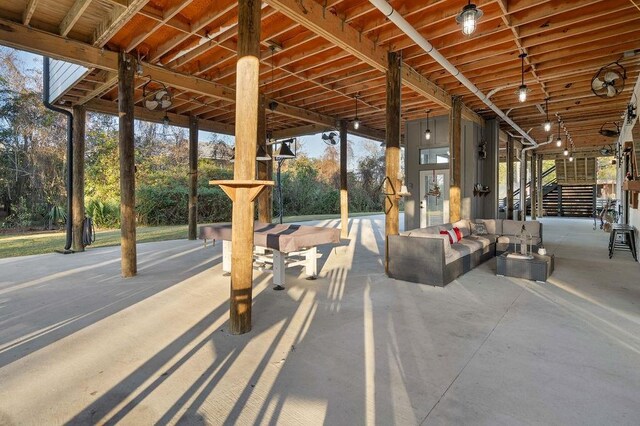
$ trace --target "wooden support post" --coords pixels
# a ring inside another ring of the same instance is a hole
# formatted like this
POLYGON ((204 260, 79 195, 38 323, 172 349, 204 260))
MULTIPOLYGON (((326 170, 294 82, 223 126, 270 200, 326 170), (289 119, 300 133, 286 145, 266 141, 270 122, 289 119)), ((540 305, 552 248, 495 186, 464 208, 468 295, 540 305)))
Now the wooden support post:
POLYGON ((537 184, 537 193, 538 197, 537 210, 537 214, 538 218, 542 218, 544 214, 543 211, 543 190, 542 179, 543 181, 542 175, 543 157, 540 153, 537 157, 537 165, 536 163, 537 171, 537 177, 538 175, 537 184))
MULTIPOLYGON (((234 180, 255 180, 256 171, 256 150, 258 135, 259 60, 260 54, 261 0, 240 0, 238 4, 238 38, 236 74, 236 111, 234 180)), ((232 334, 242 334, 251 331, 252 286, 253 270, 254 206, 251 190, 242 186, 236 189, 232 213, 232 251, 230 313, 230 330, 232 334)))
POLYGON ((449 222, 453 223, 461 219, 461 177, 462 159, 461 138, 462 116, 462 102, 460 97, 452 97, 452 106, 449 116, 449 129, 451 158, 449 163, 450 171, 449 206, 449 213, 450 215, 449 222))
POLYGON ((527 196, 526 192, 527 174, 527 152, 522 152, 521 150, 520 171, 520 212, 519 216, 517 220, 526 221, 526 200, 527 196))
POLYGON ((348 217, 349 213, 348 198, 347 171, 347 127, 348 125, 346 120, 342 120, 340 123, 340 201, 341 223, 341 238, 348 238, 348 217))
POLYGON ((137 274, 135 194, 135 166, 134 143, 134 84, 135 60, 133 56, 121 52, 118 56, 118 90, 119 136, 120 175, 121 221, 121 271, 123 277, 131 277, 137 274))
POLYGON ((197 237, 197 224, 198 220, 197 213, 197 199, 198 163, 198 119, 194 116, 189 116, 189 185, 188 208, 188 240, 195 240, 197 237))
POLYGON ((514 209, 514 158, 515 144, 514 139, 509 135, 507 139, 507 143, 506 186, 507 197, 506 208, 506 219, 514 219, 513 215, 514 209))
MULTIPOLYGON (((266 187, 257 198, 258 210, 258 221, 266 223, 272 223, 272 187, 266 187)), ((265 102, 265 98, 262 94, 259 98, 258 115, 257 146, 263 148, 264 152, 269 153, 267 143, 266 123, 265 102)), ((272 169, 273 159, 270 160, 257 162, 257 172, 258 180, 272 180, 272 169)))
POLYGON ((537 180, 538 182, 537 165, 537 155, 532 152, 531 159, 531 186, 530 184, 531 192, 531 219, 535 221, 537 217, 538 191, 537 180))
POLYGON ((83 236, 83 224, 85 215, 84 192, 84 184, 85 146, 86 110, 84 106, 80 105, 73 106, 73 171, 72 194, 73 228, 73 251, 78 252, 84 251, 83 236))
POLYGON ((385 198, 385 238, 386 242, 385 247, 385 271, 388 272, 389 249, 388 240, 388 235, 397 235, 399 232, 399 198, 395 194, 400 190, 398 177, 400 156, 401 114, 401 67, 399 55, 395 52, 388 52, 388 68, 386 82, 386 153, 385 157, 386 167, 386 177, 389 183, 386 188, 385 192, 393 194, 385 198))

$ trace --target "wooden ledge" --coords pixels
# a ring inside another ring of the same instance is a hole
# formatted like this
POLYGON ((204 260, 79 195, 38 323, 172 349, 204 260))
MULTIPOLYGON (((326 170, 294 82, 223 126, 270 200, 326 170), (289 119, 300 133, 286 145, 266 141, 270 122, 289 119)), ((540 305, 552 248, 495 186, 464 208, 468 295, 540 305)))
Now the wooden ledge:
POLYGON ((229 197, 233 201, 235 201, 236 189, 248 189, 250 193, 250 200, 254 201, 257 196, 268 186, 274 186, 274 181, 258 180, 213 180, 208 182, 211 185, 218 185, 229 197))
POLYGON ((640 180, 633 180, 631 181, 624 181, 623 184, 623 190, 631 191, 640 192, 640 180))

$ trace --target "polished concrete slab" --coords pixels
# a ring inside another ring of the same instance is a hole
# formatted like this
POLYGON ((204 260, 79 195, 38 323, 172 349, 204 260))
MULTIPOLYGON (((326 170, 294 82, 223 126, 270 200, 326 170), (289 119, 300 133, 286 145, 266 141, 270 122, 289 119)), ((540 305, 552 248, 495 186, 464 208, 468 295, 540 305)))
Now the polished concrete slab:
MULTIPOLYGON (((280 292, 271 290, 269 273, 255 272, 253 331, 238 337, 227 332, 229 278, 221 275, 221 246, 203 248, 201 242, 183 240, 139 245, 139 276, 127 280, 119 277, 119 248, 92 249, 83 254, 65 255, 53 254, 0 260, 0 425, 8 424, 249 424, 468 424, 499 425, 538 424, 638 424, 640 405, 640 267, 627 252, 616 252, 612 260, 607 257, 608 233, 592 230, 592 220, 543 218, 545 247, 555 254, 555 271, 546 284, 495 275, 495 258, 461 277, 443 289, 387 279, 383 266, 384 217, 374 216, 350 220, 350 241, 341 246, 323 246, 320 277, 314 281, 305 280, 303 269, 287 270, 287 289, 280 292)), ((322 226, 338 226, 337 221, 323 221, 322 226)))

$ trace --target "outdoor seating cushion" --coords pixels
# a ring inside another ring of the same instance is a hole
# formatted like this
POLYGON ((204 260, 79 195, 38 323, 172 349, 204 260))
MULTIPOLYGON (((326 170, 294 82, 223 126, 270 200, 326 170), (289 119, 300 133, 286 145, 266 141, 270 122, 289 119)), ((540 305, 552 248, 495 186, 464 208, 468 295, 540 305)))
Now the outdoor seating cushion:
POLYGON ((482 223, 484 224, 488 234, 501 235, 503 232, 503 219, 476 219, 470 221, 470 225, 471 233, 474 233, 475 229, 475 223, 482 223))
POLYGON ((483 248, 489 246, 489 245, 497 242, 498 236, 494 234, 487 234, 485 235, 470 235, 470 236, 465 238, 465 239, 469 239, 475 241, 477 241, 481 243, 483 248))

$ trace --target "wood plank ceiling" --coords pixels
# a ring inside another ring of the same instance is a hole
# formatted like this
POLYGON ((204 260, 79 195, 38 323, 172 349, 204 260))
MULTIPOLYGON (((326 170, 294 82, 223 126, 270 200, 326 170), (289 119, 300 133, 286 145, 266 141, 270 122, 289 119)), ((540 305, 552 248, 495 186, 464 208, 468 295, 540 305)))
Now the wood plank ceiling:
MULTIPOLYGON (((485 94, 493 90, 492 101, 540 143, 551 136, 543 130, 545 98, 549 98, 549 114, 554 125, 550 135, 556 139, 556 113, 561 117, 577 151, 593 149, 615 141, 598 134, 604 122, 620 122, 640 69, 640 8, 631 0, 478 0, 476 4, 484 13, 473 36, 464 37, 455 18, 467 1, 435 0, 393 0, 389 3, 485 94), (616 61, 626 69, 626 84, 620 96, 602 99, 591 92, 591 79, 601 67, 616 61), (519 103, 515 91, 521 83, 520 52, 526 51, 524 81, 531 90, 526 103, 519 103)), ((447 113, 449 95, 461 96, 466 106, 487 120, 496 115, 377 10, 366 0, 265 0, 262 11, 260 91, 283 107, 268 111, 268 128, 278 136, 332 128, 338 119, 354 120, 358 95, 358 116, 363 124, 362 134, 382 138, 384 134, 385 79, 383 59, 387 50, 399 51, 408 69, 403 73, 402 118, 406 120, 425 118, 428 109, 432 117, 447 113)), ((129 52, 152 64, 234 89, 237 34, 237 1, 225 0, 5 0, 0 5, 0 18, 107 50, 129 52)), ((169 111, 171 117, 193 115, 231 130, 235 117, 233 99, 172 88, 174 101, 169 111)), ((97 68, 62 97, 63 106, 81 103, 102 110, 115 109, 117 86, 114 72, 97 68)), ((142 106, 142 85, 148 80, 142 77, 137 80, 137 105, 142 106)), ((554 143, 539 149, 545 152, 559 151, 554 143)))

